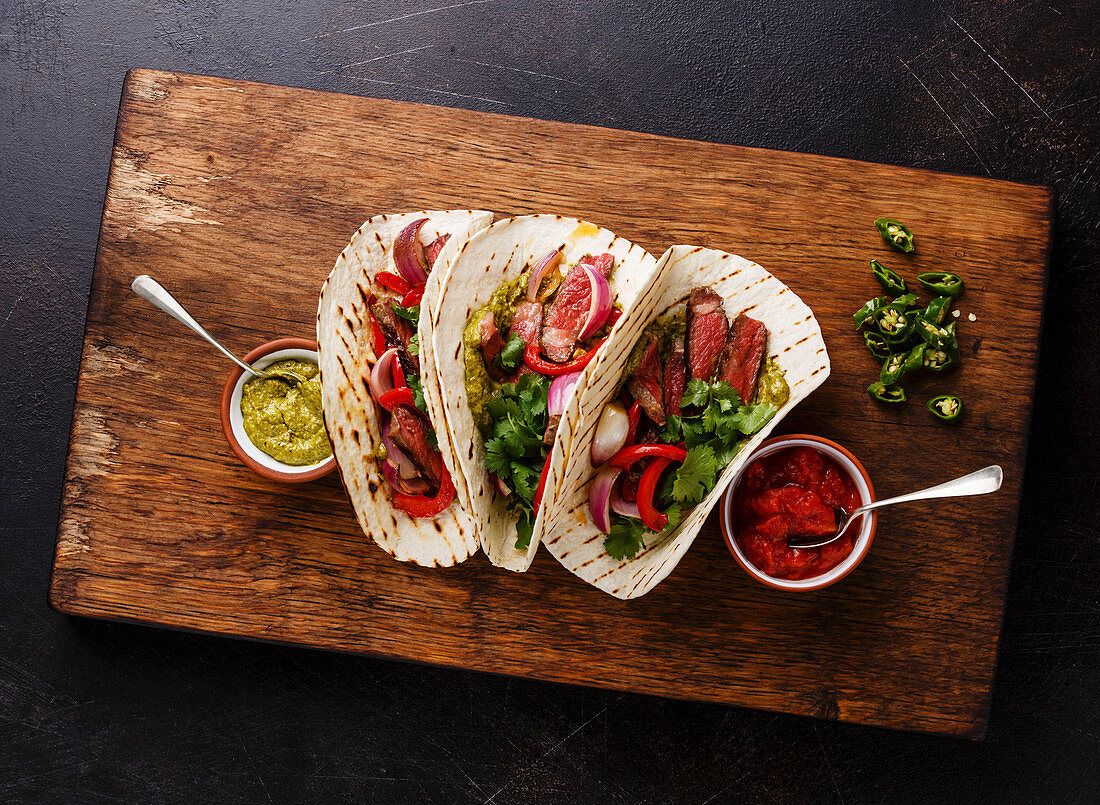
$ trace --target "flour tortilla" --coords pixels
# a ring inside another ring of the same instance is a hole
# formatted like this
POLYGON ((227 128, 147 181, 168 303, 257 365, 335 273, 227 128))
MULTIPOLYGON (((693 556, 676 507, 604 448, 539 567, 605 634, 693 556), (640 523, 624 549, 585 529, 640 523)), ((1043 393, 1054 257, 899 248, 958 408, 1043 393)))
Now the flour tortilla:
MULTIPOLYGON (((380 547, 397 559, 425 566, 451 566, 468 558, 479 546, 475 522, 463 509, 458 494, 450 506, 433 519, 414 518, 392 506, 389 487, 374 456, 381 442, 380 411, 369 394, 368 381, 370 369, 375 360, 367 301, 372 291, 372 279, 378 271, 396 271, 391 255, 393 239, 408 223, 428 217, 418 236, 425 246, 444 232, 451 235, 429 275, 429 285, 471 234, 491 224, 493 213, 467 210, 408 213, 376 216, 364 223, 338 258, 321 291, 317 317, 317 336, 324 417, 337 463, 360 526, 380 547)), ((445 466, 453 479, 457 475, 445 427, 432 418, 445 466)), ((434 391, 435 375, 420 368, 424 392, 434 391)), ((422 344, 431 338, 422 315, 417 340, 422 344)))
POLYGON ((646 594, 671 572, 693 541, 733 476, 787 413, 826 379, 831 369, 820 327, 809 308, 796 294, 759 265, 727 252, 690 246, 673 246, 660 258, 651 302, 638 305, 621 320, 613 342, 594 362, 591 382, 573 398, 564 415, 558 437, 569 446, 558 491, 547 519, 551 525, 543 539, 548 550, 573 574, 619 599, 630 599, 646 594), (710 286, 723 298, 725 311, 730 320, 743 312, 763 322, 769 330, 767 352, 785 373, 791 398, 762 430, 751 437, 721 474, 713 491, 683 519, 678 529, 661 541, 657 536, 632 560, 615 560, 604 549, 604 534, 593 524, 587 501, 589 483, 598 471, 590 462, 591 445, 601 411, 613 394, 634 345, 648 324, 683 309, 693 287, 710 286))
MULTIPOLYGON (((650 289, 657 260, 647 251, 605 229, 577 219, 551 215, 533 215, 501 220, 474 235, 451 260, 437 296, 425 297, 425 309, 430 316, 433 340, 431 358, 438 376, 439 397, 428 400, 434 421, 446 421, 453 459, 462 480, 465 505, 478 524, 481 545, 493 564, 521 573, 530 566, 547 524, 546 510, 561 479, 562 459, 567 447, 560 430, 552 448, 548 478, 542 504, 536 514, 533 537, 527 550, 515 549, 517 515, 508 510, 505 499, 492 488, 484 462, 484 443, 469 408, 464 379, 462 335, 470 315, 485 304, 501 284, 516 277, 556 247, 564 252, 563 266, 570 266, 586 254, 613 253, 617 264, 610 280, 615 299, 627 311, 650 289)), ((586 368, 574 389, 582 389, 592 371, 586 368)), ((612 339, 622 323, 622 319, 612 330, 612 339)))

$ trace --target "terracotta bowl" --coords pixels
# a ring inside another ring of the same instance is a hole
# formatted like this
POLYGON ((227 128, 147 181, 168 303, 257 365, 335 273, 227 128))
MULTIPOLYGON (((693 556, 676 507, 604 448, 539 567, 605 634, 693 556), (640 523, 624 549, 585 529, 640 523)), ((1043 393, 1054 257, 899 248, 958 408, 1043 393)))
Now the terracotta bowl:
POLYGON ((801 580, 786 580, 770 576, 753 565, 740 549, 734 537, 733 498, 745 469, 757 459, 790 447, 809 446, 835 461, 855 482, 863 506, 876 500, 872 483, 863 465, 846 449, 833 441, 813 435, 795 434, 768 439, 758 448, 733 479, 723 495, 719 509, 721 530, 729 550, 740 566, 752 577, 764 584, 777 589, 800 591, 817 590, 839 581, 858 566, 870 548, 877 525, 877 512, 862 516, 859 533, 854 543, 852 552, 838 565, 825 573, 801 580))
MULTIPOLYGON (((241 394, 243 385, 251 376, 245 378, 245 371, 239 367, 234 367, 225 384, 221 400, 221 419, 224 434, 229 446, 242 462, 259 475, 272 480, 291 483, 306 482, 321 478, 335 469, 337 463, 332 455, 320 462, 302 466, 284 464, 263 452, 252 443, 244 430, 241 411, 241 394)), ((318 347, 315 341, 298 338, 282 338, 261 345, 244 356, 243 360, 259 369, 279 360, 291 358, 318 363, 318 347)))

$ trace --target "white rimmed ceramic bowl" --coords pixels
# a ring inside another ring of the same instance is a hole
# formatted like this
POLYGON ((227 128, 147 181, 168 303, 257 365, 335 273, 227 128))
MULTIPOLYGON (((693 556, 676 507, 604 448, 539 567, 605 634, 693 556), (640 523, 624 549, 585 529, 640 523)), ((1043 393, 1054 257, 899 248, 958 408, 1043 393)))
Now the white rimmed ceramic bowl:
POLYGON ((829 439, 805 434, 795 434, 773 438, 764 442, 745 463, 726 489, 719 508, 721 530, 727 546, 737 562, 748 574, 767 586, 783 590, 806 591, 820 589, 838 581, 857 567, 869 550, 877 525, 877 512, 862 516, 859 534, 854 542, 852 551, 840 564, 820 575, 800 580, 787 580, 769 576, 750 562, 741 550, 734 536, 733 498, 745 469, 757 459, 790 447, 807 446, 817 450, 835 461, 855 482, 863 506, 876 500, 872 483, 864 467, 847 449, 829 439))
MULTIPOLYGON (((300 466, 288 465, 269 456, 253 444, 244 430, 241 408, 241 398, 243 385, 251 376, 246 377, 245 371, 236 366, 227 379, 221 399, 221 416, 223 431, 231 449, 248 467, 261 476, 274 480, 291 483, 312 481, 326 475, 337 466, 333 455, 317 463, 300 466)), ((242 360, 260 370, 280 359, 295 359, 318 363, 317 342, 299 338, 283 338, 263 344, 249 352, 242 360)))

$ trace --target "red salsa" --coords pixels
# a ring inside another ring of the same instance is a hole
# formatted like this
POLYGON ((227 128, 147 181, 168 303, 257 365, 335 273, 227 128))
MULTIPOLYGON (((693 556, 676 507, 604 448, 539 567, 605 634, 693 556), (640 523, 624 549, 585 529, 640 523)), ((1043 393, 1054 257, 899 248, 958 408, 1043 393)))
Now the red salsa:
POLYGON ((840 540, 821 548, 793 549, 786 545, 787 537, 798 534, 821 535, 836 532, 835 507, 850 512, 862 504, 859 491, 850 475, 832 459, 812 447, 798 446, 784 449, 755 460, 744 470, 733 501, 735 540, 748 560, 767 575, 784 580, 798 580, 817 576, 837 566, 850 554, 860 527, 854 523, 840 540))

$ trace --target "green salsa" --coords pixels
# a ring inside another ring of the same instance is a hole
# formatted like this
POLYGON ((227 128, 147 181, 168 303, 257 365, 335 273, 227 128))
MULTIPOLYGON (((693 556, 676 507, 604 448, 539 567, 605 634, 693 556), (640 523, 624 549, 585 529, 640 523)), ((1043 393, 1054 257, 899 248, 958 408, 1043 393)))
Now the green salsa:
POLYGON ((788 402, 790 395, 790 390, 785 378, 785 374, 774 359, 769 357, 766 360, 757 382, 755 402, 769 404, 777 410, 788 402))
POLYGON ((294 359, 283 359, 270 365, 265 369, 277 371, 281 370, 306 378, 297 383, 279 378, 254 378, 242 386, 241 407, 244 430, 254 445, 272 458, 290 466, 303 466, 316 463, 331 456, 331 448, 323 421, 319 371, 316 364, 294 359))
POLYGON ((485 404, 499 388, 489 375, 482 358, 479 326, 484 316, 491 311, 494 316, 494 324, 501 333, 508 333, 517 305, 524 297, 529 274, 525 272, 513 280, 503 283, 491 296, 489 302, 471 315, 463 334, 464 360, 464 380, 469 407, 475 422, 482 433, 487 435, 490 428, 485 404))

